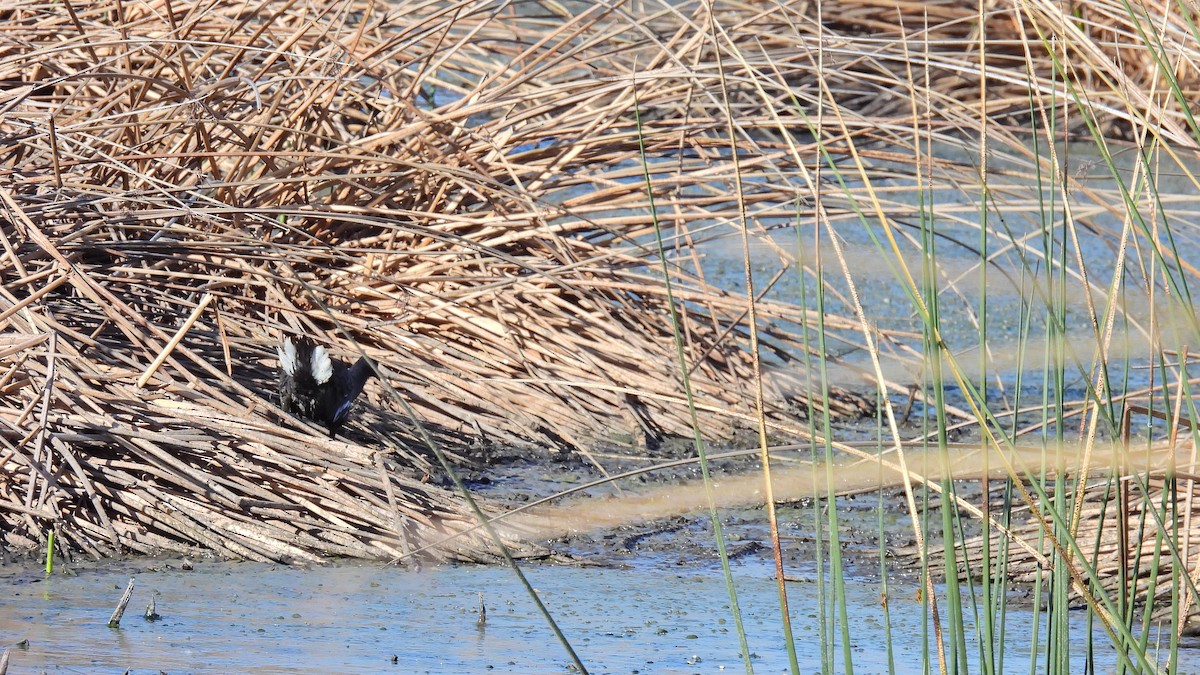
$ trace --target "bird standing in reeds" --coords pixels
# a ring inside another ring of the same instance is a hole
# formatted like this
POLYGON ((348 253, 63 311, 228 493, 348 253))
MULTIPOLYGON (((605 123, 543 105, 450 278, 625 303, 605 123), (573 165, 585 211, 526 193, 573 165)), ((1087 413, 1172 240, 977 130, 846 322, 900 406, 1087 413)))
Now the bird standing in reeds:
POLYGON ((332 359, 325 348, 304 337, 285 337, 283 344, 277 347, 280 363, 279 390, 283 409, 324 425, 328 428, 331 439, 348 418, 354 402, 366 383, 375 373, 367 357, 360 357, 354 365, 348 367, 342 362, 332 359))

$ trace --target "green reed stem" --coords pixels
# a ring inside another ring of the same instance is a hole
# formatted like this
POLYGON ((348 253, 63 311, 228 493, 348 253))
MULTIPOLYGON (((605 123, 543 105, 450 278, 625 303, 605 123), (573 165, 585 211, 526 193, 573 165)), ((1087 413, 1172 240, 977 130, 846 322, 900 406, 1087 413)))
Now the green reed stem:
POLYGON ((638 134, 639 151, 661 269, 682 383, 687 403, 693 434, 693 444, 698 457, 708 510, 723 574, 745 670, 748 674, 754 672, 747 638, 738 600, 722 526, 717 508, 705 441, 701 432, 684 343, 662 231, 655 204, 653 185, 645 149, 640 110, 635 88, 634 97, 634 111, 638 134))
POLYGON ((45 575, 48 577, 52 575, 53 567, 53 556, 55 541, 55 534, 53 528, 47 533, 47 538, 45 560, 45 575))

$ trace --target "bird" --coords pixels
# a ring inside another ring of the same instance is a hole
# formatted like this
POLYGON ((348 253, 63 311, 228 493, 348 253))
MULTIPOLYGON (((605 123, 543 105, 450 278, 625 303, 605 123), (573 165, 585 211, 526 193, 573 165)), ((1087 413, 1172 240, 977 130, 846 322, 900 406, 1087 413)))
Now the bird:
POLYGON ((331 440, 348 418, 354 402, 366 383, 375 373, 372 363, 364 356, 348 367, 340 361, 331 358, 326 348, 305 337, 288 337, 276 348, 280 363, 279 376, 279 390, 282 409, 327 426, 331 440))

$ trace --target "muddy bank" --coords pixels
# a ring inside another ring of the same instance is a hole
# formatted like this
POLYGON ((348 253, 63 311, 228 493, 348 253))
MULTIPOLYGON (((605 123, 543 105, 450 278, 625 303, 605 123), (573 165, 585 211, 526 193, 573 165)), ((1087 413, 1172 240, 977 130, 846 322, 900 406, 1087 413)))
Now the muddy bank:
MULTIPOLYGON (((544 548, 547 555, 573 564, 630 567, 646 556, 683 568, 713 568, 719 561, 701 481, 701 472, 690 441, 679 439, 661 448, 653 458, 614 445, 599 449, 589 458, 576 453, 548 456, 539 452, 507 451, 503 456, 489 455, 462 475, 470 488, 489 499, 517 510, 511 517, 514 531, 524 530, 531 543, 544 548)), ((895 553, 915 544, 902 487, 890 486, 877 493, 857 489, 836 498, 840 543, 849 572, 861 578, 877 578, 880 571, 880 538, 890 566, 896 567, 895 553)), ((771 537, 761 495, 761 464, 757 450, 736 450, 726 445, 709 448, 710 471, 718 487, 717 504, 731 559, 767 563, 772 560, 771 537)), ((803 576, 814 568, 814 550, 819 541, 827 559, 829 543, 827 499, 813 497, 814 485, 801 486, 801 476, 811 472, 810 452, 795 447, 773 452, 777 491, 785 500, 776 506, 785 565, 803 576)), ((901 565, 901 574, 908 575, 913 565, 901 565)))
MULTIPOLYGON (((711 493, 704 487, 698 462, 680 447, 675 458, 650 458, 610 449, 602 454, 603 470, 579 456, 560 456, 548 461, 519 456, 470 473, 471 485, 489 498, 516 505, 499 526, 525 530, 527 538, 562 539, 680 519, 686 522, 706 513, 710 499, 725 517, 753 522, 765 503, 764 475, 757 450, 710 449, 711 493)), ((838 514, 848 526, 880 532, 879 513, 883 513, 883 532, 893 534, 889 547, 909 548, 914 524, 936 536, 941 518, 935 515, 943 479, 951 476, 955 506, 961 513, 966 536, 979 531, 983 516, 982 478, 987 476, 995 500, 1006 476, 1054 475, 1044 467, 1048 461, 1069 472, 1099 470, 1112 465, 1113 458, 1064 445, 1056 459, 1041 447, 1020 446, 1007 451, 985 450, 971 444, 954 444, 946 452, 909 450, 902 454, 850 448, 835 453, 831 464, 812 459, 811 448, 779 445, 772 450, 771 473, 774 497, 780 504, 781 522, 813 522, 811 503, 838 493, 838 514), (859 527, 862 512, 871 513, 871 522, 859 527)), ((1154 472, 1179 458, 1162 448, 1121 457, 1125 472, 1154 472)), ((1023 503, 1021 492, 1030 488, 1017 486, 1013 491, 1013 503, 1023 503)), ((995 512, 988 514, 996 528, 1001 527, 995 512)), ((860 537, 849 531, 850 541, 860 537)))

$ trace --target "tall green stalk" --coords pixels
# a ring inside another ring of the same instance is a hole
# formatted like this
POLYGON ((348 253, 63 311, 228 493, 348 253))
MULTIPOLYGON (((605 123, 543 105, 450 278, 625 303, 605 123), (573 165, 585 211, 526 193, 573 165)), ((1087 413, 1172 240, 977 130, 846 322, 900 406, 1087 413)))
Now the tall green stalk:
MULTIPOLYGON (((735 111, 729 96, 729 84, 726 78, 724 59, 719 57, 716 64, 721 86, 720 90, 729 144, 730 157, 735 177, 735 194, 738 208, 745 292, 747 305, 745 313, 753 375, 755 412, 763 483, 764 507, 767 515, 775 570, 776 585, 784 642, 792 675, 800 675, 788 600, 782 550, 779 534, 767 432, 760 348, 759 324, 753 269, 750 250, 750 236, 735 124, 735 111)), ((710 32, 715 47, 719 44, 719 32, 713 7, 707 6, 710 32)))
POLYGON ((946 348, 940 337, 940 304, 937 281, 936 240, 933 223, 928 219, 923 194, 921 198, 923 263, 922 272, 927 314, 923 327, 925 343, 925 358, 930 370, 930 387, 933 393, 935 409, 935 433, 938 455, 942 462, 945 476, 941 482, 940 501, 946 593, 946 617, 948 621, 948 655, 947 672, 953 675, 966 667, 966 646, 961 589, 957 571, 958 567, 955 517, 957 510, 948 443, 945 391, 946 384, 942 368, 943 353, 946 348))
MULTIPOLYGON (((893 647, 891 616, 890 612, 886 536, 886 531, 884 518, 885 508, 883 481, 883 467, 882 462, 879 467, 880 477, 880 487, 878 491, 877 513, 878 527, 880 583, 880 595, 882 602, 884 635, 887 653, 888 675, 895 675, 896 669, 893 647)), ((877 451, 882 455, 884 444, 884 422, 881 416, 883 407, 881 399, 883 394, 877 394, 876 418, 877 430, 877 451)))
MULTIPOLYGON (((822 521, 820 499, 813 499, 811 504, 814 529, 813 544, 814 558, 817 574, 816 592, 818 637, 822 673, 829 675, 834 674, 833 642, 829 638, 823 545, 823 535, 824 525, 822 521)), ((805 272, 807 261, 804 252, 800 207, 801 203, 797 200, 795 226, 797 268, 799 279, 799 292, 801 316, 808 317, 808 290, 805 272)), ((813 377, 806 377, 806 404, 808 436, 812 442, 810 447, 813 466, 817 466, 821 460, 815 440, 817 436, 816 424, 817 412, 814 402, 826 392, 824 386, 820 392, 813 388, 813 377)), ((813 348, 810 342, 810 328, 806 320, 801 332, 804 372, 813 373, 812 355, 813 348)), ((813 471, 813 494, 818 495, 816 471, 813 471)), ((817 285, 823 281, 818 276, 817 285)))
MULTIPOLYGON (((988 158, 989 126, 986 114, 988 90, 985 7, 984 3, 979 3, 979 48, 981 130, 979 159, 980 167, 979 212, 978 218, 979 238, 979 263, 978 334, 979 370, 978 387, 981 394, 981 404, 985 409, 989 407, 988 386, 988 281, 989 221, 988 158)), ((980 649, 980 671, 985 675, 996 675, 995 630, 992 607, 994 603, 991 579, 991 537, 989 467, 986 452, 981 479, 981 494, 982 526, 980 577, 981 583, 982 625, 980 621, 980 613, 976 610, 976 623, 980 649)), ((974 601, 975 595, 973 584, 970 592, 974 601)), ((977 422, 982 425, 987 423, 981 419, 977 422)))
MULTIPOLYGON (((822 433, 825 451, 824 462, 826 476, 830 563, 830 574, 839 617, 843 664, 843 672, 847 675, 853 675, 852 642, 850 634, 850 623, 846 600, 840 541, 837 501, 833 471, 834 460, 832 444, 833 432, 829 405, 822 407, 822 433)), ((828 351, 824 318, 826 310, 824 284, 819 282, 816 286, 816 312, 818 324, 818 355, 826 355, 828 351)), ((826 358, 818 358, 822 397, 827 397, 829 393, 829 377, 826 358)), ((816 271, 818 279, 823 278, 820 248, 820 226, 815 228, 816 271)))
POLYGON ((638 131, 639 152, 654 231, 658 257, 662 273, 678 362, 692 427, 694 448, 699 462, 709 516, 720 561, 745 670, 748 674, 754 671, 742 616, 740 609, 721 522, 716 506, 715 493, 708 460, 707 451, 699 423, 696 404, 691 383, 688 364, 666 252, 661 223, 657 217, 652 179, 646 154, 642 129, 640 110, 635 90, 635 119, 638 131))
POLYGON ((53 567, 53 554, 55 542, 55 534, 53 528, 47 533, 47 538, 44 569, 45 569, 45 575, 48 577, 52 575, 53 567))

